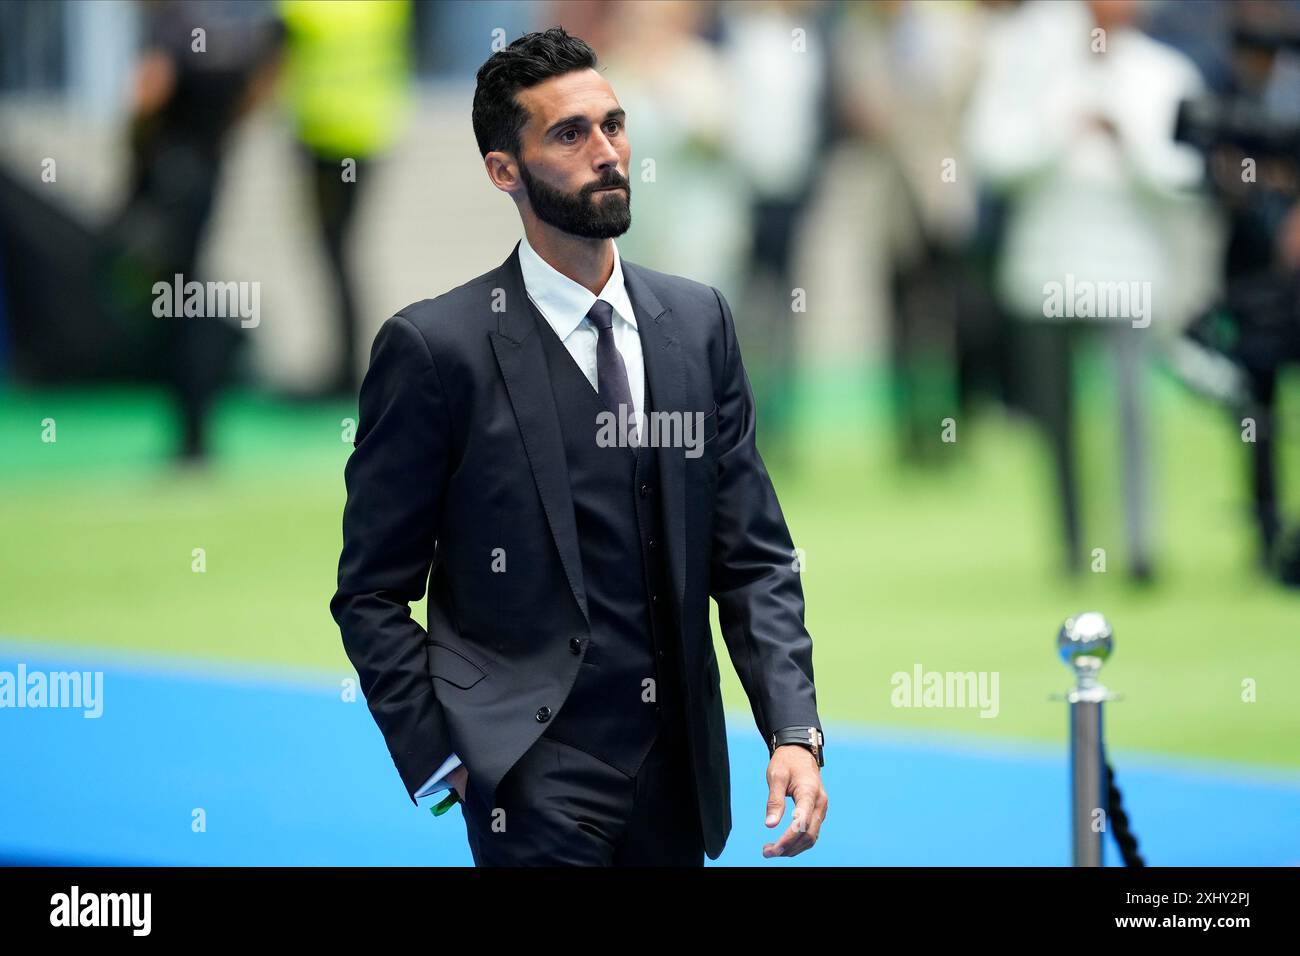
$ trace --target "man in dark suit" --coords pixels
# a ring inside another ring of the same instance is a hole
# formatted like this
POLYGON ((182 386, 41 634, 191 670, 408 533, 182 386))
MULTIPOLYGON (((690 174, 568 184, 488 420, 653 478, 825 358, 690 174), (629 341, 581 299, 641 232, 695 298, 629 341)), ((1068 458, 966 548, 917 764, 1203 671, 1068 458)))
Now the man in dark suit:
POLYGON ((796 801, 791 827, 763 855, 793 855, 815 844, 829 802, 820 779, 823 749, 797 555, 755 441, 754 403, 729 306, 713 287, 623 262, 612 239, 630 227, 630 148, 621 109, 588 44, 557 28, 523 36, 482 65, 473 104, 474 132, 491 182, 516 201, 526 236, 501 266, 434 299, 413 304, 385 321, 377 334, 360 394, 359 426, 349 463, 338 586, 330 606, 371 710, 411 798, 454 787, 476 864, 697 865, 720 855, 731 827, 729 763, 707 599, 715 599, 725 642, 769 751, 767 826, 780 823, 788 795, 796 801), (427 631, 412 620, 408 603, 419 600, 429 586, 427 631))

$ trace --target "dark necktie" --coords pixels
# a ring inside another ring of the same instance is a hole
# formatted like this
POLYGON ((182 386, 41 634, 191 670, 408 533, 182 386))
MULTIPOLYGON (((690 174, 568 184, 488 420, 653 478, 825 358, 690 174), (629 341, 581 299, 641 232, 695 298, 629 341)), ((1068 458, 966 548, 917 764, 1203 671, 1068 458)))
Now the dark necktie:
POLYGON ((628 441, 634 445, 637 441, 637 423, 625 365, 621 354, 616 347, 612 330, 613 316, 613 306, 598 298, 587 314, 587 318, 592 322, 598 332, 597 353, 597 369, 598 391, 602 401, 608 409, 616 415, 618 424, 621 429, 623 417, 620 413, 619 406, 624 404, 629 422, 628 441))

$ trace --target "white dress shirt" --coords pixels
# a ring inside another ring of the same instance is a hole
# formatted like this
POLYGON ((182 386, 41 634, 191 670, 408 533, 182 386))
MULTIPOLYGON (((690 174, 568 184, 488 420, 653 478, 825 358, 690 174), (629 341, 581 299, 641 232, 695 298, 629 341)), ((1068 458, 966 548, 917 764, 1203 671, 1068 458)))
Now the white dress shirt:
MULTIPOLYGON (((594 389, 598 390, 597 363, 598 331, 586 315, 598 298, 610 304, 614 311, 613 332, 615 344, 623 358, 636 417, 632 427, 636 428, 643 419, 645 373, 641 342, 634 313, 625 286, 620 254, 614 242, 614 265, 610 276, 598 297, 581 285, 560 273, 538 255, 524 236, 519 247, 519 259, 526 293, 567 349, 594 389)), ((445 776, 462 763, 454 752, 416 793, 417 798, 452 788, 445 776)))

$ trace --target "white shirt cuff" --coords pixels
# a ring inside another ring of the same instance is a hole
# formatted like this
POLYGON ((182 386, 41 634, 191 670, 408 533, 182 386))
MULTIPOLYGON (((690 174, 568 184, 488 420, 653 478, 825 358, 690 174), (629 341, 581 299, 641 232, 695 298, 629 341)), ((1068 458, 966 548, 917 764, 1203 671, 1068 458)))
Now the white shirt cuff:
POLYGON ((422 787, 414 793, 416 798, 427 796, 442 790, 452 789, 451 783, 443 778, 462 763, 457 754, 452 753, 422 787))

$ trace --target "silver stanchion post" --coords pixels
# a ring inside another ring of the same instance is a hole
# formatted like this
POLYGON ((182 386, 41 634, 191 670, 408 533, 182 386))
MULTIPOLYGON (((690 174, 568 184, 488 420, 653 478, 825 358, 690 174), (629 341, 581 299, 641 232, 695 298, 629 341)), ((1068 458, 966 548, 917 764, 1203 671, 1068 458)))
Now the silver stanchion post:
POLYGON ((1113 651, 1113 631, 1102 613, 1084 612, 1067 619, 1058 633, 1057 644, 1060 655, 1076 676, 1076 686, 1066 697, 1070 707, 1071 795, 1071 820, 1074 867, 1103 867, 1103 837, 1108 824, 1109 809, 1104 771, 1102 706, 1104 701, 1115 698, 1098 680, 1099 669, 1113 651))

